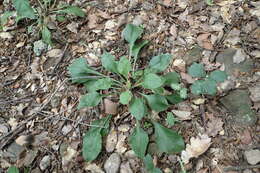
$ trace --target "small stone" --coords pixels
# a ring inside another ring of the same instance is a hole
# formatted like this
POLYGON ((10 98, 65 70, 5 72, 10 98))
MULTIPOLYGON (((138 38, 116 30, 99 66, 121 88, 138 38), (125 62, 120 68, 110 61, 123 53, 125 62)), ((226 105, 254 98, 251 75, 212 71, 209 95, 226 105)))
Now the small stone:
POLYGON ((242 172, 244 173, 254 173, 249 169, 247 169, 242 172))
POLYGON ((11 39, 14 37, 8 32, 0 32, 0 37, 3 39, 11 39))
POLYGON ((124 132, 128 132, 130 128, 131 127, 127 124, 123 124, 119 126, 118 129, 119 131, 124 132))
POLYGON ((106 114, 112 114, 113 115, 117 114, 118 103, 112 102, 112 101, 108 99, 104 99, 104 103, 105 111, 106 114))
POLYGON ((139 14, 137 17, 136 15, 134 19, 133 20, 133 25, 134 25, 138 26, 143 24, 143 20, 141 16, 139 14))
POLYGON ((234 56, 233 57, 233 62, 238 64, 244 61, 246 61, 244 60, 248 57, 245 53, 244 50, 240 49, 237 49, 237 50, 234 56))
POLYGON ((73 22, 69 24, 65 27, 68 29, 68 30, 74 33, 77 33, 78 32, 78 28, 79 24, 75 22, 73 22))
POLYGON ((172 173, 172 170, 169 168, 165 168, 164 171, 164 173, 172 173))
POLYGON ((129 158, 127 159, 132 159, 137 158, 137 157, 133 150, 130 150, 125 153, 125 157, 129 158))
POLYGON ((254 149, 246 151, 245 150, 245 154, 244 152, 247 161, 249 164, 254 165, 258 163, 259 161, 260 163, 260 150, 257 149, 253 150, 254 149))
POLYGON ((36 55, 36 56, 40 56, 44 50, 45 51, 47 48, 47 44, 46 44, 41 40, 36 41, 34 43, 33 50, 36 55))
POLYGON ((116 20, 108 20, 105 24, 105 29, 108 30, 113 30, 117 27, 117 23, 116 20))
POLYGON ((131 170, 130 163, 128 162, 121 164, 120 169, 120 173, 133 173, 132 168, 131 170))
POLYGON ((121 154, 122 154, 127 150, 126 143, 126 137, 127 139, 126 135, 125 135, 121 133, 120 135, 119 133, 118 140, 116 147, 116 151, 121 154))
POLYGON ((221 90, 226 92, 227 91, 228 91, 234 88, 235 87, 235 83, 233 81, 229 80, 225 80, 224 82, 220 83, 220 85, 219 85, 221 90))
POLYGON ((117 173, 119 169, 121 161, 119 154, 115 153, 111 154, 109 158, 105 161, 104 168, 106 172, 107 173, 117 173))
POLYGON ((67 135, 72 129, 73 128, 72 125, 68 124, 70 125, 67 125, 63 126, 62 130, 62 134, 65 135, 67 135))
POLYGON ((41 170, 43 171, 44 170, 50 166, 50 157, 51 156, 47 155, 45 156, 44 156, 40 162, 40 166, 39 164, 41 170))
POLYGON ((200 105, 205 103, 205 99, 201 98, 199 98, 192 101, 192 102, 197 105, 200 105))
POLYGON ((3 134, 8 132, 8 127, 2 124, 0 124, 0 133, 4 133, 3 134))
POLYGON ((117 142, 117 131, 113 130, 111 130, 106 139, 106 151, 109 152, 113 152, 116 146, 117 142))
POLYGON ((259 102, 260 100, 260 82, 258 82, 254 87, 250 87, 249 90, 251 94, 250 97, 251 98, 253 102, 259 102))

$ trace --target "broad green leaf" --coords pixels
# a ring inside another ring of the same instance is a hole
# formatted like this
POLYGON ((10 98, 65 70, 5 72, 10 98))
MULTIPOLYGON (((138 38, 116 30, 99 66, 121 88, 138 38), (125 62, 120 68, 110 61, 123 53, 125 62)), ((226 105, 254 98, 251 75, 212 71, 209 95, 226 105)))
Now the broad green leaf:
POLYGON ((203 91, 205 94, 214 95, 217 93, 217 85, 216 81, 206 78, 208 79, 205 79, 203 86, 203 91))
POLYGON ((151 73, 149 74, 148 74, 144 76, 144 80, 142 84, 143 87, 149 89, 154 89, 158 88, 163 85, 164 81, 161 77, 155 74, 151 73))
POLYGON ((202 64, 194 63, 188 68, 188 74, 192 76, 193 77, 201 78, 206 76, 206 71, 205 73, 204 66, 202 64))
POLYGON ((193 83, 191 87, 191 91, 192 93, 197 95, 202 94, 204 94, 215 95, 217 91, 217 85, 216 81, 213 80, 209 78, 204 79, 206 80, 198 80, 193 83))
POLYGON ((112 84, 113 84, 113 80, 111 78, 107 77, 107 78, 98 79, 94 84, 93 86, 95 90, 105 90, 111 88, 112 84))
POLYGON ((36 18, 33 8, 30 6, 29 1, 30 0, 13 0, 13 4, 17 12, 17 15, 22 17, 23 18, 27 18, 34 19, 36 18))
POLYGON ((92 74, 99 75, 99 73, 89 67, 87 63, 85 58, 76 58, 68 68, 69 73, 72 79, 72 82, 75 83, 84 83, 90 80, 89 78, 86 78, 90 75, 88 74, 92 74))
POLYGON ((167 128, 156 122, 153 122, 155 130, 156 142, 156 143, 158 147, 161 152, 172 153, 181 152, 184 148, 184 142, 182 137, 176 132, 172 130, 167 128))
POLYGON ((125 40, 129 43, 130 43, 130 48, 134 45, 135 41, 141 36, 143 32, 143 28, 136 26, 132 24, 127 24, 123 31, 123 33, 122 33, 125 40))
POLYGON ((170 103, 173 104, 177 104, 183 101, 183 100, 180 96, 180 94, 176 93, 173 94, 165 96, 170 103))
POLYGON ((120 95, 120 103, 125 105, 129 103, 131 100, 133 95, 132 95, 131 91, 124 91, 126 92, 122 92, 120 95))
POLYGON ((56 18, 58 22, 65 22, 67 20, 65 16, 63 15, 56 15, 56 18))
POLYGON ((88 92, 92 92, 96 91, 96 88, 94 87, 96 82, 96 80, 87 80, 87 78, 85 83, 84 81, 84 86, 86 91, 88 92))
POLYGON ((115 57, 109 53, 107 52, 105 52, 101 57, 102 66, 106 69, 111 72, 118 73, 117 66, 117 62, 115 61, 115 57))
POLYGON ((131 136, 130 137, 129 142, 131 147, 135 153, 139 158, 143 159, 145 156, 146 151, 149 140, 148 134, 140 127, 135 127, 131 136))
POLYGON ((181 88, 180 93, 180 97, 184 99, 188 98, 187 97, 187 91, 188 93, 187 88, 181 88))
POLYGON ((155 94, 164 95, 165 91, 166 90, 162 87, 158 87, 160 88, 153 89, 153 91, 155 94))
POLYGON ((7 11, 3 13, 0 18, 0 23, 1 25, 5 25, 8 21, 8 18, 14 15, 15 13, 15 11, 7 11))
POLYGON ((175 122, 179 121, 174 117, 174 116, 172 112, 168 112, 167 115, 166 122, 170 127, 174 126, 175 122))
POLYGON ((149 43, 149 41, 145 40, 142 41, 138 43, 135 43, 133 46, 131 52, 132 50, 132 54, 130 54, 134 57, 135 61, 138 57, 138 55, 140 51, 145 45, 149 43))
POLYGON ((143 96, 147 99, 149 107, 153 110, 157 112, 160 112, 166 110, 168 107, 169 106, 166 98, 163 96, 156 94, 148 95, 144 95, 143 93, 143 96))
POLYGON ((181 84, 177 83, 173 83, 170 85, 172 89, 177 91, 181 90, 181 84))
POLYGON ((198 95, 203 93, 203 89, 204 81, 202 80, 197 80, 192 84, 191 88, 191 92, 194 94, 198 95))
POLYGON ((157 72, 161 72, 165 70, 166 70, 166 69, 168 66, 172 58, 172 55, 168 54, 164 54, 160 55, 153 57, 149 63, 149 67, 157 72))
POLYGON ((87 161, 91 161, 95 160, 101 151, 102 147, 102 137, 99 129, 95 129, 97 130, 92 130, 88 132, 84 135, 83 142, 83 158, 87 161))
POLYGON ((19 169, 15 166, 10 166, 7 171, 7 173, 19 173, 19 169))
POLYGON ((216 81, 217 82, 223 82, 227 79, 227 75, 226 72, 218 70, 214 70, 216 71, 211 72, 209 76, 209 78, 210 78, 216 81))
POLYGON ((180 75, 178 73, 174 72, 170 72, 164 75, 165 82, 165 85, 169 85, 168 86, 173 83, 179 83, 180 79, 180 75))
POLYGON ((85 17, 85 12, 80 8, 76 6, 68 6, 63 9, 59 10, 58 9, 58 13, 63 13, 70 14, 80 17, 85 17))
POLYGON ((205 0, 207 5, 211 6, 214 5, 213 0, 205 0))
POLYGON ((122 57, 121 57, 118 63, 117 68, 118 72, 127 78, 129 71, 130 73, 131 68, 131 64, 129 60, 124 56, 122 57))
POLYGON ((96 92, 92 92, 90 93, 89 93, 85 95, 81 96, 80 101, 78 106, 78 110, 79 109, 86 107, 92 107, 97 106, 100 102, 102 98, 102 94, 101 96, 100 94, 96 92))
POLYGON ((109 115, 105 117, 94 121, 90 124, 92 125, 99 126, 101 127, 91 127, 89 131, 93 131, 98 130, 100 131, 102 137, 103 135, 103 137, 106 136, 109 132, 109 127, 110 121, 112 117, 112 115, 109 115), (104 128, 101 128, 102 127, 104 128))
POLYGON ((151 154, 150 156, 149 154, 144 157, 144 162, 146 169, 148 173, 162 173, 162 171, 158 168, 155 167, 153 163, 153 158, 152 160, 151 154))
POLYGON ((44 25, 41 31, 42 38, 43 42, 45 42, 47 44, 52 45, 51 37, 51 33, 47 27, 47 26, 44 25))
POLYGON ((138 98, 134 98, 131 102, 129 108, 130 112, 137 120, 141 120, 147 113, 147 108, 143 100, 144 99, 138 98))

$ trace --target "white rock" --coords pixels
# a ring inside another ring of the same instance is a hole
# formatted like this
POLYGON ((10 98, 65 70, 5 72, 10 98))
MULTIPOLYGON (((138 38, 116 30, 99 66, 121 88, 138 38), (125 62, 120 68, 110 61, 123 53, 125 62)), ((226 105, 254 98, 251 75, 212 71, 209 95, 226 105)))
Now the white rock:
POLYGON ((115 153, 111 154, 109 158, 105 161, 104 168, 106 172, 107 173, 117 173, 119 169, 121 161, 119 154, 115 153))
POLYGON ((245 50, 239 49, 238 48, 234 56, 233 57, 233 62, 238 64, 244 61, 245 61, 245 60, 247 57, 246 53, 243 51, 245 50))
POLYGON ((8 132, 8 127, 2 124, 0 124, 0 133, 4 133, 3 134, 8 132))
POLYGON ((14 37, 8 32, 0 32, 0 37, 3 39, 11 39, 14 37))
POLYGON ((65 135, 67 135, 72 129, 73 128, 72 125, 68 124, 70 125, 67 125, 63 126, 62 130, 62 134, 65 135))
POLYGON ((106 151, 109 152, 113 152, 116 146, 117 142, 117 131, 113 130, 111 130, 107 137, 106 142, 106 151))
POLYGON ((258 163, 259 161, 260 163, 260 150, 257 149, 253 150, 254 149, 246 151, 245 152, 245 157, 248 163, 252 165, 254 165, 258 163))
POLYGON ((260 83, 257 83, 256 86, 252 87, 249 88, 250 94, 251 92, 250 98, 251 98, 253 102, 259 102, 260 100, 260 83))
POLYGON ((105 29, 109 30, 113 30, 117 27, 117 23, 116 20, 108 20, 105 24, 105 29))
POLYGON ((118 137, 118 141, 116 147, 116 151, 121 154, 123 154, 127 149, 125 141, 126 143, 126 137, 127 139, 126 135, 125 135, 121 133, 120 133, 118 137))
POLYGON ((44 170, 50 166, 50 157, 51 156, 47 155, 45 156, 44 156, 40 162, 40 166, 39 164, 41 170, 43 171, 44 170))

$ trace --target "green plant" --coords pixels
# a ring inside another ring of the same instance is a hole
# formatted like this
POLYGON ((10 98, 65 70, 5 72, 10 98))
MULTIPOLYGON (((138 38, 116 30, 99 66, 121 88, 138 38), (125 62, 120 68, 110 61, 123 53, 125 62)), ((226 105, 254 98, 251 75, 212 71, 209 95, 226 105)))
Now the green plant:
MULTIPOLYGON (((123 31, 123 37, 129 44, 129 57, 124 56, 117 60, 112 54, 105 52, 101 57, 102 70, 98 71, 88 65, 84 58, 78 58, 69 66, 68 70, 73 83, 83 84, 85 86, 87 93, 81 97, 78 108, 97 106, 101 102, 102 98, 110 96, 116 96, 121 104, 128 106, 128 110, 136 120, 136 125, 129 139, 130 146, 138 157, 144 160, 149 170, 158 170, 151 166, 150 157, 146 155, 146 151, 149 141, 149 137, 147 133, 143 128, 150 123, 155 129, 156 142, 160 151, 168 153, 174 153, 182 151, 184 147, 184 142, 181 136, 176 132, 165 127, 152 118, 150 111, 161 112, 167 110, 171 104, 175 104, 180 102, 187 97, 187 90, 180 85, 180 77, 178 73, 174 72, 163 73, 171 62, 172 58, 171 54, 163 54, 152 57, 148 65, 145 69, 138 69, 137 64, 139 51, 149 42, 140 40, 140 38, 143 32, 143 28, 128 23, 123 31)), ((86 161, 92 161, 97 157, 101 150, 101 134, 102 128, 92 128, 84 135, 83 148, 83 155, 86 161), (96 141, 92 145, 87 141, 96 141)))
POLYGON ((19 169, 15 166, 10 166, 7 171, 7 173, 19 173, 19 169))
POLYGON ((227 74, 223 71, 217 70, 213 71, 208 75, 207 75, 203 65, 202 64, 194 63, 188 68, 188 72, 192 77, 199 78, 201 79, 195 81, 192 85, 191 87, 191 91, 192 93, 197 95, 202 94, 215 95, 217 92, 217 82, 222 82, 226 80, 227 78, 227 74))
POLYGON ((7 22, 9 17, 15 15, 16 13, 16 22, 18 23, 20 20, 25 19, 30 19, 34 21, 36 21, 27 29, 30 30, 32 26, 37 25, 43 41, 48 44, 52 46, 51 33, 48 27, 48 24, 51 19, 50 15, 55 14, 56 14, 57 20, 65 19, 65 14, 69 14, 80 17, 84 17, 85 15, 84 11, 78 7, 65 4, 56 7, 56 1, 48 0, 37 0, 39 6, 34 8, 30 5, 29 0, 12 0, 15 11, 8 11, 3 14, 2 15, 0 19, 1 25, 2 26, 4 26, 7 22))

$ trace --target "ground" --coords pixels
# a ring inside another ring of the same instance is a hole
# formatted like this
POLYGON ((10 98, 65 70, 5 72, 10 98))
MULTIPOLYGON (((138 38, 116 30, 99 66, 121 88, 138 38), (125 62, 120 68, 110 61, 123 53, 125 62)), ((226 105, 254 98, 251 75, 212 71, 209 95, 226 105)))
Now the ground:
MULTIPOLYGON (((11 165, 15 165, 25 172, 119 172, 123 173, 140 172, 145 172, 144 166, 141 160, 134 155, 128 144, 128 137, 135 122, 124 106, 114 104, 119 100, 107 101, 99 107, 77 110, 77 105, 80 97, 83 93, 83 87, 70 82, 67 68, 75 58, 83 57, 93 66, 100 66, 99 56, 105 51, 109 51, 118 58, 127 53, 128 46, 120 34, 127 23, 131 23, 142 26, 145 30, 143 39, 150 41, 148 46, 143 49, 138 66, 143 67, 152 56, 162 53, 169 53, 173 55, 173 60, 169 71, 175 71, 180 72, 184 86, 188 87, 195 81, 187 73, 187 67, 194 62, 203 63, 207 71, 218 69, 225 70, 229 76, 227 80, 218 86, 218 94, 214 96, 196 96, 190 93, 187 100, 169 108, 181 120, 173 128, 183 136, 186 146, 186 152, 189 147, 195 150, 194 157, 188 160, 184 166, 187 172, 210 173, 234 172, 255 173, 260 171, 259 158, 260 128, 259 124, 260 98, 260 1, 234 0, 215 0, 211 6, 203 0, 133 0, 129 1, 117 0, 92 1, 86 0, 60 0, 81 7, 87 15, 83 18, 70 16, 63 23, 52 19, 48 24, 53 36, 53 45, 48 47, 40 42, 40 36, 36 31, 28 34, 27 30, 33 20, 25 19, 16 24, 13 18, 9 18, 4 30, 0 32, 0 164, 0 172, 7 170, 11 165), (117 107, 117 111, 109 110, 116 114, 112 117, 110 136, 104 139, 102 151, 97 160, 90 163, 85 162, 82 156, 82 142, 84 133, 89 129, 89 125, 92 121, 106 116, 108 105, 117 107)), ((148 150, 153 156, 154 164, 165 172, 181 172, 179 159, 184 157, 179 153, 169 155, 158 151, 155 144, 151 141, 148 150)), ((0 14, 13 8, 10 0, 0 1, 0 14)), ((163 116, 159 120, 165 122, 163 116)), ((31 3, 37 6, 37 1, 31 3)), ((151 129, 150 136, 154 135, 151 129)))

